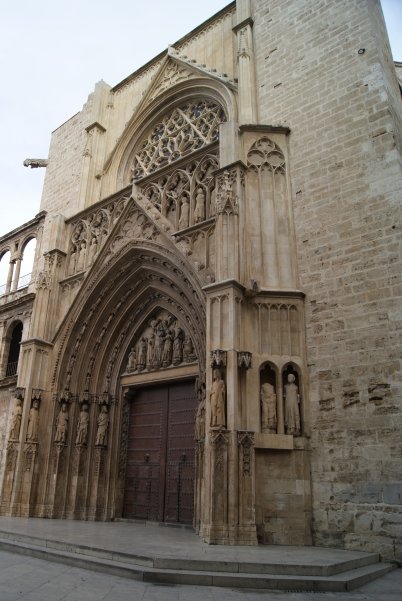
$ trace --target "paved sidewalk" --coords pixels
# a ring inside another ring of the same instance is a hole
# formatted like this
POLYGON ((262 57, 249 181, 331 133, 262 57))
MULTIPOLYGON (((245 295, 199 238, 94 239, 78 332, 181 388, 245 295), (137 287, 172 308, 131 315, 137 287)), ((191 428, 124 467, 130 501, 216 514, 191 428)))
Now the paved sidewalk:
POLYGON ((217 601, 396 601, 402 601, 402 569, 395 570, 382 578, 355 591, 344 593, 323 593, 275 591, 255 591, 240 589, 236 590, 211 587, 180 585, 155 585, 70 567, 38 559, 0 551, 0 601, 217 601))

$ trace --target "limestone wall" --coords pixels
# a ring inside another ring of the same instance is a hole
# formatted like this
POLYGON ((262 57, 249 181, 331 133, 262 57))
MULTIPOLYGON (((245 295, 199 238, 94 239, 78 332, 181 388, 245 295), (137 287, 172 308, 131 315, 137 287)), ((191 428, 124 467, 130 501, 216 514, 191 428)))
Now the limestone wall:
POLYGON ((383 40, 384 30, 378 1, 324 0, 319 2, 295 0, 254 0, 257 85, 261 122, 290 126, 290 167, 297 242, 298 264, 302 290, 306 293, 306 312, 312 434, 313 527, 315 543, 381 550, 388 557, 401 557, 402 516, 400 491, 402 446, 400 432, 402 420, 401 387, 401 344, 402 304, 400 214, 401 160, 397 138, 401 130, 401 103, 387 43, 383 40))

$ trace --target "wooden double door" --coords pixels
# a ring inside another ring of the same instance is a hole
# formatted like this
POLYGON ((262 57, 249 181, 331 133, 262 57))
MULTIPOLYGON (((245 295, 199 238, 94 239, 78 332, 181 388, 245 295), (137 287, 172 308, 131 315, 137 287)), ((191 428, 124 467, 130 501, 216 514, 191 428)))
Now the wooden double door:
POLYGON ((194 380, 144 388, 135 392, 130 408, 130 416, 124 506, 124 517, 190 524, 193 518, 194 494, 194 425, 197 402, 194 387, 194 380))

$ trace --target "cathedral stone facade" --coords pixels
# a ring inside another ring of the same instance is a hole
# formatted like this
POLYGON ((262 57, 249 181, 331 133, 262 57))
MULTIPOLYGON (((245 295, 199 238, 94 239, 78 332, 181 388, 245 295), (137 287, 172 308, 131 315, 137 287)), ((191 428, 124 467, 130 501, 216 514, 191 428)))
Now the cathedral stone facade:
POLYGON ((54 131, 47 160, 27 160, 28 165, 47 168, 41 206, 35 218, 0 239, 0 258, 9 252, 9 276, 0 296, 0 331, 1 515, 97 520, 134 519, 191 524, 204 541, 217 544, 327 545, 378 551, 386 558, 402 559, 401 242, 402 106, 396 66, 392 59, 378 0, 236 0, 113 88, 100 81, 81 111, 54 131), (30 284, 19 285, 20 265, 26 242, 36 237, 36 257, 30 284))

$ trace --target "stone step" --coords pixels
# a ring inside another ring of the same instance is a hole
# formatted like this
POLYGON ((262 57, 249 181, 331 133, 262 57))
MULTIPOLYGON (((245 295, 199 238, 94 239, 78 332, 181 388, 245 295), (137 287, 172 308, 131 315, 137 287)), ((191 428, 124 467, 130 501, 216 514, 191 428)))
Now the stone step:
MULTIPOLYGON (((6 538, 0 538, 0 549, 87 569, 152 583, 181 584, 242 588, 312 591, 330 591, 337 592, 355 589, 385 574, 394 568, 392 564, 380 563, 360 566, 335 574, 322 576, 284 573, 284 565, 278 566, 277 573, 261 573, 255 572, 202 569, 184 569, 183 565, 172 567, 168 568, 155 565, 164 559, 159 557, 153 560, 144 557, 119 553, 56 541, 41 540, 36 537, 17 535, 14 539, 10 536, 6 538), (30 541, 16 540, 17 536, 20 539, 36 539, 30 541), (146 564, 151 561, 153 566, 146 564)), ((210 562, 216 564, 225 562, 210 562)))
POLYGON ((287 557, 286 561, 276 562, 259 561, 259 562, 209 560, 178 557, 154 556, 135 553, 130 553, 90 546, 30 535, 0 530, 0 538, 12 540, 43 547, 58 549, 127 563, 167 570, 205 571, 239 573, 264 574, 300 575, 311 576, 328 576, 337 574, 360 567, 379 563, 379 555, 375 553, 360 553, 355 557, 344 560, 320 560, 316 559, 314 563, 301 563, 294 559, 287 557))

